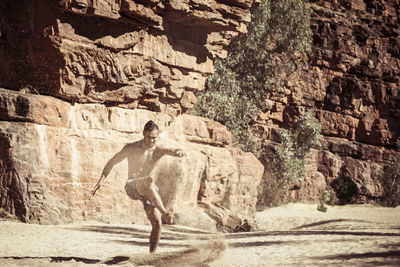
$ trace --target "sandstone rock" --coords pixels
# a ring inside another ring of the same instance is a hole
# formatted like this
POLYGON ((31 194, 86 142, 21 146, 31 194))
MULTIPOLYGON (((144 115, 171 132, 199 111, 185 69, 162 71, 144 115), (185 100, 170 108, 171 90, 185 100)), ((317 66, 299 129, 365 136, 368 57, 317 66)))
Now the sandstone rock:
POLYGON ((330 185, 339 175, 339 173, 343 163, 342 162, 341 157, 331 152, 327 151, 322 151, 318 153, 316 153, 318 156, 318 172, 319 172, 325 177, 326 183, 330 185))
POLYGON ((326 178, 319 172, 313 172, 311 176, 306 175, 304 180, 301 181, 300 186, 298 198, 297 200, 300 200, 304 202, 310 202, 314 203, 319 201, 319 197, 322 193, 327 187, 328 185, 326 181, 326 178))
POLYGON ((230 211, 220 206, 218 207, 208 203, 202 202, 198 204, 205 209, 203 210, 206 210, 207 214, 217 222, 216 225, 216 229, 223 232, 234 232, 236 228, 242 224, 242 220, 236 216, 232 215, 230 211))
POLYGON ((320 168, 322 164, 319 162, 321 161, 319 157, 320 155, 319 151, 313 149, 310 153, 307 158, 307 167, 304 178, 297 183, 295 191, 291 193, 296 195, 294 197, 292 194, 292 200, 296 201, 309 202, 314 203, 319 201, 319 197, 329 184, 327 178, 330 177, 321 172, 320 168))
MULTIPOLYGON (((353 190, 354 196, 343 196, 348 201, 355 203, 374 201, 379 197, 380 191, 377 177, 385 165, 390 164, 390 159, 395 157, 395 142, 400 136, 400 102, 399 98, 400 86, 400 74, 398 53, 400 32, 396 24, 398 20, 398 3, 391 1, 362 1, 358 0, 340 1, 311 0, 312 11, 311 26, 313 32, 313 45, 309 68, 296 75, 292 76, 290 81, 285 83, 285 87, 291 91, 282 113, 266 112, 260 118, 261 126, 270 125, 287 128, 303 111, 312 110, 316 121, 322 124, 322 147, 310 157, 306 167, 306 175, 300 186, 296 197, 303 201, 310 201, 318 199, 318 193, 325 185, 330 186, 341 177, 349 190, 353 190)), ((268 102, 268 108, 282 104, 278 99, 270 98, 268 102)), ((278 141, 271 135, 262 135, 269 140, 278 141)))
POLYGON ((124 191, 124 186, 127 179, 127 163, 123 161, 114 167, 97 194, 92 197, 90 193, 98 179, 106 162, 127 143, 140 139, 144 125, 149 120, 153 120, 161 127, 160 141, 185 150, 189 156, 185 158, 166 156, 159 161, 155 169, 156 183, 160 189, 160 194, 167 208, 175 210, 177 223, 213 230, 217 224, 223 226, 234 218, 240 222, 245 218, 250 218, 254 215, 256 199, 256 189, 264 169, 253 155, 228 146, 229 141, 221 137, 229 134, 224 126, 194 116, 184 115, 176 117, 144 110, 132 110, 106 106, 99 104, 72 104, 47 96, 42 96, 0 89, 1 120, 0 127, 0 167, 1 208, 28 222, 41 223, 64 223, 91 220, 107 222, 143 223, 147 221, 140 202, 130 200, 124 191), (222 222, 216 222, 206 214, 210 213, 198 205, 198 201, 207 202, 210 206, 223 208, 226 212, 221 218, 222 222), (190 142, 193 137, 206 140, 206 142, 190 142))
POLYGON ((197 120, 195 116, 183 115, 182 118, 182 128, 186 136, 187 140, 195 143, 210 144, 221 146, 228 145, 232 145, 232 135, 226 127, 217 122, 208 119, 204 119, 205 124, 201 121, 197 120))
POLYGON ((343 115, 339 113, 329 112, 330 111, 317 110, 315 116, 321 123, 322 127, 321 132, 325 135, 335 136, 347 139, 351 141, 355 140, 356 136, 355 134, 359 121, 357 118, 350 116, 343 115))
POLYGON ((339 177, 333 181, 332 186, 337 193, 339 199, 344 203, 365 203, 372 198, 380 196, 382 193, 378 179, 383 167, 375 163, 367 162, 362 161, 345 156, 339 177))
MULTIPOLYGON (((107 209, 91 200, 82 205, 83 194, 74 192, 82 173, 101 169, 102 163, 97 162, 76 168, 70 167, 83 158, 85 162, 96 156, 105 161, 127 142, 140 137, 142 127, 148 118, 157 120, 168 138, 177 141, 176 145, 190 143, 190 154, 199 170, 204 168, 215 175, 201 180, 199 189, 204 199, 213 199, 207 205, 230 207, 237 199, 229 197, 230 191, 236 194, 251 189, 241 184, 238 171, 243 167, 238 162, 243 157, 252 160, 240 152, 225 149, 232 141, 230 133, 221 124, 185 115, 174 118, 191 108, 195 101, 195 91, 203 89, 207 76, 213 72, 212 59, 227 55, 225 48, 238 32, 245 33, 251 7, 260 4, 259 0, 201 1, 64 0, 60 1, 39 0, 33 1, 0 1, 0 85, 22 93, 0 90, 1 141, 8 145, 3 149, 9 163, 2 170, 6 172, 7 181, 2 184, 2 203, 10 210, 17 205, 21 216, 33 221, 50 222, 80 218, 96 218, 107 221, 117 217, 129 219, 121 210, 113 210, 113 204, 127 201, 116 196, 124 193, 114 189, 106 192, 107 209), (12 184, 20 180, 32 189, 31 198, 23 199, 12 184), (48 174, 63 186, 46 188, 48 174), (66 192, 73 192, 71 199, 78 199, 64 205, 58 196, 66 197, 66 192), (62 159, 52 167, 47 154, 62 159), (87 205, 82 214, 67 205, 77 206, 87 205), (38 170, 35 164, 46 164, 42 171, 38 170), (64 102, 43 95, 55 96, 68 101, 64 102)), ((370 201, 380 194, 370 183, 383 165, 388 164, 395 153, 392 149, 400 135, 399 52, 398 3, 391 1, 363 1, 359 0, 333 1, 317 0, 312 2, 313 44, 310 68, 285 82, 284 96, 267 100, 268 110, 259 116, 261 125, 257 129, 264 138, 277 141, 277 127, 287 127, 305 110, 314 109, 315 118, 322 122, 323 146, 317 156, 312 156, 300 194, 304 200, 315 199, 317 193, 323 186, 323 176, 329 186, 340 176, 346 177, 348 184, 354 183, 357 194, 351 201, 370 201)), ((239 205, 250 215, 253 193, 239 205)), ((166 159, 165 164, 175 164, 176 170, 187 170, 186 162, 177 163, 166 159)), ((197 191, 198 181, 198 177, 192 182, 192 192, 197 191)), ((196 197, 184 197, 190 200, 187 205, 194 205, 196 197)), ((140 207, 125 207, 134 214, 140 207)), ((95 178, 85 178, 87 183, 92 183, 95 178)), ((164 199, 172 195, 164 191, 164 199)), ((184 189, 172 187, 177 192, 184 189)), ((249 176, 257 176, 258 170, 249 176)), ((117 172, 113 176, 124 176, 117 172)), ((185 216, 178 215, 183 221, 185 216)))
POLYGON ((26 0, 18 2, 4 1, 0 4, 1 28, 0 65, 0 86, 16 90, 29 85, 41 94, 50 95, 70 101, 85 103, 105 103, 109 105, 147 109, 177 115, 192 107, 196 100, 193 92, 203 89, 206 77, 213 72, 212 60, 217 56, 225 58, 226 52, 224 48, 237 33, 246 31, 246 23, 250 21, 250 8, 260 1, 166 1, 98 0, 94 1, 76 0, 65 0, 59 1, 39 0, 32 4, 26 0))

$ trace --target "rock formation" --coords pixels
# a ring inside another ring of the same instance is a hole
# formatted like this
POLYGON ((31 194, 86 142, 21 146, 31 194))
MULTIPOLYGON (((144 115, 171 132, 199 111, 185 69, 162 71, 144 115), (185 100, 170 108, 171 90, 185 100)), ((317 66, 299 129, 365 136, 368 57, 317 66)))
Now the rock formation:
POLYGON ((160 194, 167 206, 176 211, 176 219, 178 223, 210 229, 216 228, 231 230, 245 218, 250 218, 254 215, 257 196, 257 186, 262 176, 263 166, 252 154, 243 152, 231 146, 231 138, 226 128, 218 123, 189 115, 172 116, 139 109, 132 110, 115 107, 107 107, 101 104, 71 104, 52 97, 23 93, 0 89, 0 101, 1 117, 0 132, 2 172, 1 186, 2 208, 7 209, 27 222, 50 223, 70 222, 86 220, 97 220, 109 222, 146 222, 140 201, 131 201, 123 190, 127 177, 127 162, 122 162, 115 166, 97 194, 93 198, 90 193, 99 177, 106 162, 126 144, 140 139, 144 124, 150 119, 155 121, 161 128, 161 142, 184 149, 189 154, 185 159, 166 156, 156 165, 156 182, 160 189, 160 194))
POLYGON ((398 1, 369 1, 365 0, 331 1, 318 0, 310 1, 313 12, 311 23, 313 34, 313 46, 310 67, 286 83, 286 95, 280 98, 271 98, 269 103, 271 107, 263 116, 266 137, 273 141, 274 137, 267 133, 272 129, 281 127, 287 128, 294 119, 306 110, 313 110, 316 121, 322 124, 322 149, 313 152, 309 159, 306 176, 300 187, 297 199, 304 201, 316 201, 320 192, 329 185, 334 187, 345 181, 342 185, 350 188, 348 199, 343 202, 360 203, 373 201, 382 194, 378 178, 384 166, 391 163, 396 154, 395 143, 400 136, 400 62, 399 13, 400 7, 398 1))
POLYGON ((130 108, 141 108, 176 115, 192 107, 196 100, 194 93, 202 89, 207 76, 213 72, 213 57, 226 55, 224 48, 237 33, 246 31, 246 23, 251 19, 249 10, 255 1, 251 0, 217 1, 185 1, 81 0, 67 0, 55 1, 45 0, 31 1, 27 0, 15 1, 6 0, 1 3, 0 87, 16 90, 30 86, 41 94, 50 95, 70 101, 85 103, 99 103, 130 108))
MULTIPOLYGON (((246 24, 250 19, 250 8, 260 3, 256 0, 191 1, 75 0, 50 1, 6 0, 0 2, 0 88, 0 111, 0 172, 1 208, 27 222, 52 223, 97 220, 109 222, 146 222, 139 202, 130 201, 123 190, 127 170, 124 162, 113 170, 96 196, 91 198, 90 193, 105 163, 127 143, 140 139, 144 123, 150 119, 156 120, 162 130, 161 141, 184 148, 190 155, 184 159, 165 157, 157 168, 160 192, 168 207, 175 209, 178 223, 210 229, 231 230, 254 214, 257 191, 263 168, 252 154, 245 153, 231 146, 230 134, 224 126, 212 121, 184 114, 196 102, 195 91, 202 90, 206 78, 213 72, 213 58, 227 56, 224 48, 236 34, 246 32, 246 24)), ((308 109, 314 110, 314 117, 322 123, 322 147, 309 155, 306 176, 297 192, 297 200, 314 201, 327 186, 345 186, 350 193, 343 200, 353 203, 368 203, 381 195, 381 188, 377 179, 385 165, 390 163, 395 154, 394 143, 400 135, 399 50, 399 1, 368 0, 324 1, 311 1, 312 10, 313 50, 310 68, 287 80, 283 97, 269 99, 269 110, 260 116, 265 138, 274 141, 274 129, 288 127, 299 114, 308 109)))
POLYGON ((62 223, 86 220, 98 220, 108 222, 147 222, 139 201, 131 201, 124 192, 124 184, 127 178, 127 166, 123 162, 114 168, 97 194, 91 198, 90 193, 107 161, 127 143, 140 139, 144 123, 151 118, 162 128, 161 141, 183 148, 189 154, 187 158, 179 159, 166 156, 157 165, 157 183, 166 206, 175 210, 177 223, 204 228, 231 231, 244 220, 254 216, 258 185, 264 168, 254 156, 232 147, 230 133, 218 123, 197 117, 181 114, 191 107, 196 100, 194 93, 202 89, 207 76, 213 72, 213 58, 227 56, 224 48, 236 34, 246 31, 246 24, 250 19, 250 8, 259 1, 247 0, 221 1, 193 1, 73 0, 51 1, 8 0, 0 2, 0 86, 7 89, 0 89, 0 172, 1 208, 27 222, 40 223, 62 223))

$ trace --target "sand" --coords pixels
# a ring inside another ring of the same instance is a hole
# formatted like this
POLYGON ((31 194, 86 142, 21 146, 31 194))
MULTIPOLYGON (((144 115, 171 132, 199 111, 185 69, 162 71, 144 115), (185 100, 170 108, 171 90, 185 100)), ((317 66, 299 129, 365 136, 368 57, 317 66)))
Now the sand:
POLYGON ((369 205, 354 205, 329 207, 326 213, 317 211, 315 204, 291 204, 286 206, 267 209, 256 214, 257 229, 251 232, 235 233, 212 233, 201 230, 175 225, 164 226, 159 249, 155 255, 148 254, 148 238, 151 227, 147 225, 122 225, 87 222, 81 224, 59 225, 33 225, 4 220, 0 221, 0 266, 110 266, 114 265, 129 266, 299 266, 400 266, 400 208, 386 208, 369 205))

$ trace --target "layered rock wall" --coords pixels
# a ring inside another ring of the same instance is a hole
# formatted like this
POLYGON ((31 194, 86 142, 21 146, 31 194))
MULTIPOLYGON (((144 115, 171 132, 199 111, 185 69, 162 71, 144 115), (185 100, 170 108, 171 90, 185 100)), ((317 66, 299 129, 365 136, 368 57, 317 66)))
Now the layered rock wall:
POLYGON ((311 24, 313 35, 313 44, 311 60, 309 69, 297 74, 293 79, 287 81, 284 97, 270 99, 270 110, 264 114, 267 138, 274 140, 273 136, 267 132, 276 127, 288 127, 295 118, 307 110, 313 110, 316 121, 321 123, 323 137, 321 150, 313 152, 309 160, 308 169, 297 199, 313 201, 317 200, 319 193, 329 185, 334 186, 339 181, 346 181, 353 190, 347 202, 360 203, 373 201, 383 193, 378 179, 385 165, 390 164, 396 155, 395 144, 400 135, 400 44, 399 13, 400 7, 398 1, 372 1, 352 0, 350 1, 310 1, 313 10, 311 24))
POLYGON ((186 150, 190 156, 184 159, 164 157, 156 168, 160 193, 168 208, 176 210, 176 222, 199 227, 232 230, 245 217, 251 218, 255 211, 256 187, 261 178, 263 167, 253 156, 230 146, 230 133, 218 123, 187 115, 177 116, 194 106, 196 91, 203 89, 205 80, 213 71, 213 58, 227 56, 224 48, 236 34, 246 32, 246 24, 250 19, 250 7, 258 4, 258 0, 203 1, 63 0, 59 1, 41 0, 0 1, 0 86, 8 89, 0 89, 0 169, 1 208, 28 222, 51 223, 93 220, 124 222, 146 222, 141 204, 129 200, 123 189, 127 173, 126 163, 122 163, 113 170, 96 196, 91 198, 90 193, 106 162, 127 143, 140 139, 144 123, 151 118, 161 125, 163 141, 186 150))
POLYGON ((195 91, 202 90, 206 77, 213 72, 213 58, 227 56, 224 48, 237 33, 246 31, 246 24, 250 19, 250 9, 255 1, 249 0, 221 1, 183 1, 83 0, 65 0, 59 1, 41 0, 35 1, 23 0, 15 1, 7 0, 0 3, 0 86, 15 90, 28 87, 42 94, 55 96, 69 101, 92 103, 103 103, 131 108, 140 108, 177 115, 192 107, 195 102, 195 91))
MULTIPOLYGON (((202 90, 206 77, 213 72, 212 59, 227 56, 224 48, 237 33, 246 31, 245 25, 250 19, 250 8, 260 1, 246 0, 218 1, 189 1, 73 0, 51 1, 6 0, 0 2, 0 87, 9 88, 0 90, 0 169, 1 207, 25 221, 47 223, 93 220, 124 222, 144 222, 145 218, 139 203, 130 201, 123 190, 127 171, 124 162, 114 169, 97 195, 93 198, 89 194, 107 160, 125 144, 140 139, 143 123, 152 118, 161 125, 163 141, 188 150, 189 157, 185 159, 165 158, 158 167, 160 192, 167 206, 176 210, 178 222, 188 225, 214 228, 226 229, 238 223, 238 219, 254 214, 257 187, 263 168, 255 158, 230 146, 230 134, 218 123, 186 115, 177 116, 192 107, 195 102, 195 91, 202 90)), ((276 142, 274 132, 278 128, 287 128, 300 113, 313 109, 314 116, 322 125, 322 149, 313 151, 308 160, 306 176, 297 193, 297 199, 314 202, 322 190, 343 180, 352 191, 346 202, 368 202, 380 196, 381 190, 378 177, 395 156, 394 143, 400 135, 399 52, 399 1, 311 1, 312 10, 313 50, 310 68, 287 81, 283 97, 274 97, 268 100, 268 111, 260 116, 265 138, 276 142)))
POLYGON ((70 104, 52 97, 20 93, 0 88, 0 106, 2 123, 0 125, 1 159, 1 207, 28 222, 47 223, 73 222, 87 220, 98 220, 108 222, 146 222, 141 202, 128 199, 123 187, 127 179, 127 162, 124 161, 115 166, 96 195, 91 197, 91 192, 108 160, 126 144, 141 139, 144 124, 150 119, 155 121, 161 128, 160 142, 185 150, 189 156, 182 158, 164 156, 155 168, 156 182, 160 189, 160 194, 167 208, 175 210, 177 223, 210 229, 217 227, 229 229, 240 223, 241 219, 250 218, 254 215, 257 196, 257 186, 262 176, 263 166, 252 154, 243 152, 230 146, 230 134, 223 125, 186 114, 176 117, 144 110, 131 110, 115 107, 106 107, 100 104, 70 104), (218 213, 220 218, 214 217, 218 213))

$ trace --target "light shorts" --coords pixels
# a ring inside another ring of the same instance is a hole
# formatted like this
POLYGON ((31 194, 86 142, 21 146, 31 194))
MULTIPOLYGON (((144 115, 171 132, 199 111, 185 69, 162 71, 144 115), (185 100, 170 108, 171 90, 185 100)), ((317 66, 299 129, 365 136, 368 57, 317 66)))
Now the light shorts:
MULTIPOLYGON (((125 186, 125 190, 127 194, 130 198, 134 200, 138 200, 142 201, 143 204, 153 205, 146 195, 145 196, 146 188, 150 186, 151 186, 152 180, 149 176, 145 178, 132 178, 128 179, 125 186)), ((158 188, 154 183, 153 185, 158 193, 158 188)))

